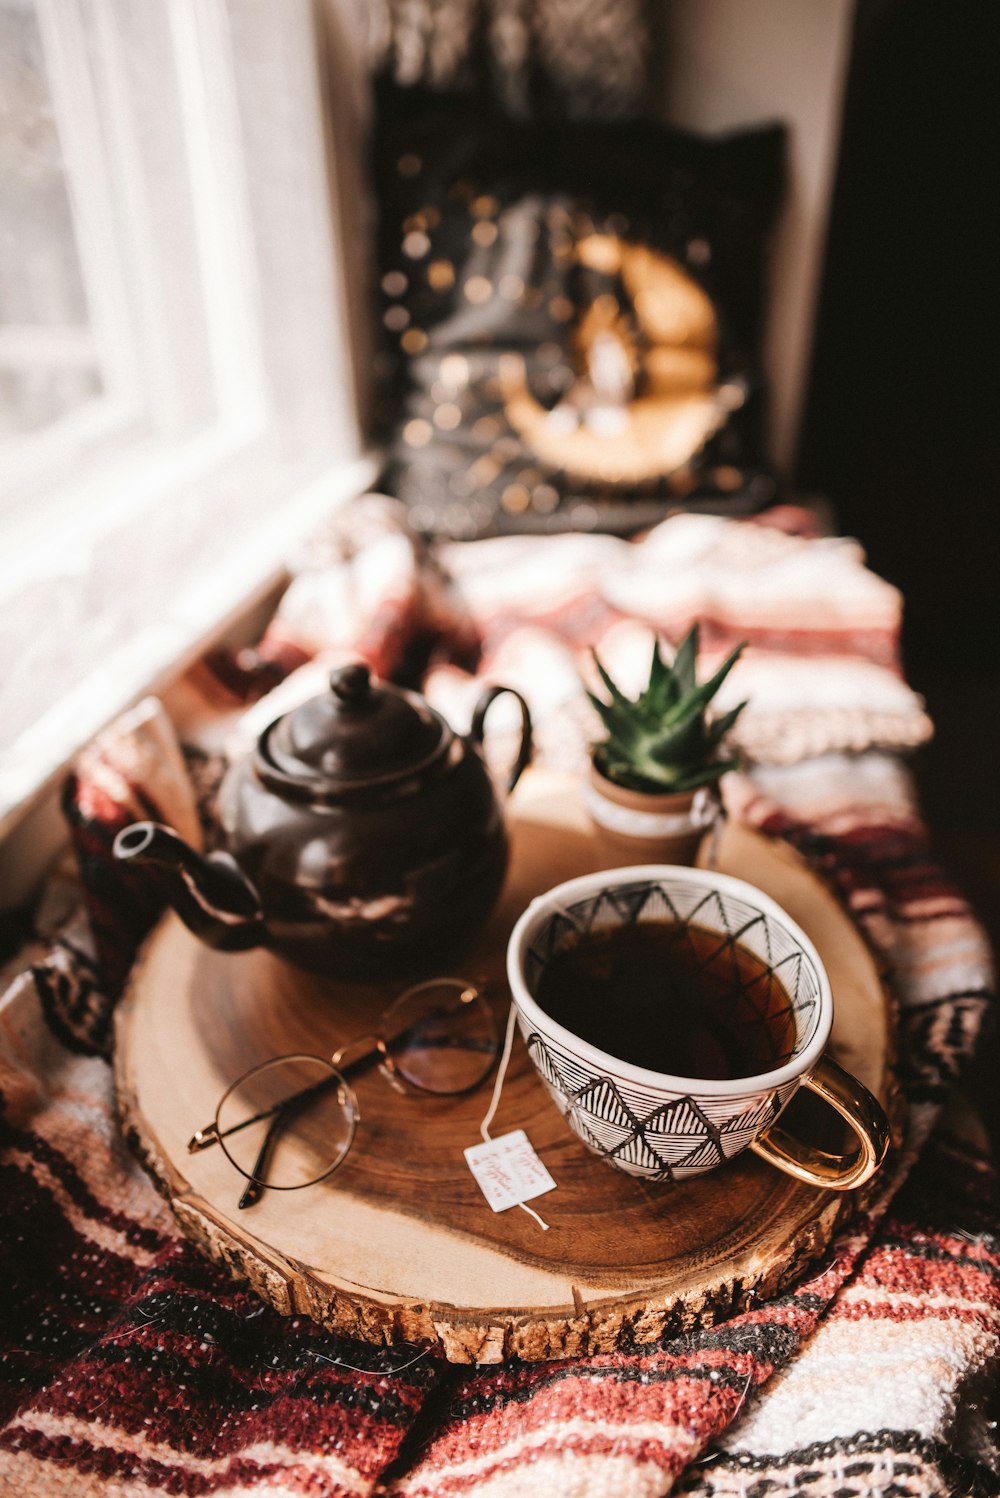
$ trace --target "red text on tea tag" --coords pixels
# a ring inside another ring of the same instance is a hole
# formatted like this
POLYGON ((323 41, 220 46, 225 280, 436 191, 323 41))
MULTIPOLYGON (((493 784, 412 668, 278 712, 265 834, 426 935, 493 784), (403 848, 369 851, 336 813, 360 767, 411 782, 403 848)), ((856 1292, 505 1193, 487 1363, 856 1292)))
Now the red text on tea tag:
POLYGON ((556 1184, 535 1151, 523 1130, 516 1130, 464 1150, 465 1158, 484 1196, 494 1212, 500 1212, 544 1194, 555 1188, 556 1184))

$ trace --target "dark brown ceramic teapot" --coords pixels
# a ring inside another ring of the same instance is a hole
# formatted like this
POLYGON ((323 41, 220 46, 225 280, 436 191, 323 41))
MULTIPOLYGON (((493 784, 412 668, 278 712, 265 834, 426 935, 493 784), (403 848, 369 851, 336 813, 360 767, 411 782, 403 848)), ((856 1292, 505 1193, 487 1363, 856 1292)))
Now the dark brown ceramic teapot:
POLYGON ((113 850, 119 860, 157 865, 167 873, 170 901, 190 929, 214 947, 235 951, 262 944, 302 967, 330 975, 366 979, 428 969, 483 924, 499 893, 508 856, 501 804, 481 752, 486 711, 497 696, 509 691, 520 705, 522 738, 506 789, 510 791, 532 754, 528 706, 516 691, 496 685, 485 690, 477 705, 468 737, 460 737, 421 696, 371 679, 367 666, 355 664, 333 672, 330 692, 305 703, 265 728, 252 752, 226 772, 217 804, 226 851, 202 856, 169 829, 153 822, 138 822, 118 833, 113 850))

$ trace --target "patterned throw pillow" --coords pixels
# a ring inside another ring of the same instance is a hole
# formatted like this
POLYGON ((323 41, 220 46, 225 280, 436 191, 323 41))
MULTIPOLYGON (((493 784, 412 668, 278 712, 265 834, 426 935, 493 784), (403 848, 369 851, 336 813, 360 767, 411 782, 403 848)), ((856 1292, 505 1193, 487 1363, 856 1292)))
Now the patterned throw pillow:
POLYGON ((389 457, 384 486, 406 503, 415 530, 461 538, 500 532, 593 529, 629 533, 652 523, 677 506, 736 514, 757 511, 775 496, 760 437, 763 397, 757 355, 764 294, 766 249, 783 178, 784 130, 779 124, 710 140, 656 124, 518 124, 473 101, 381 86, 376 174, 380 219, 383 420, 389 457))

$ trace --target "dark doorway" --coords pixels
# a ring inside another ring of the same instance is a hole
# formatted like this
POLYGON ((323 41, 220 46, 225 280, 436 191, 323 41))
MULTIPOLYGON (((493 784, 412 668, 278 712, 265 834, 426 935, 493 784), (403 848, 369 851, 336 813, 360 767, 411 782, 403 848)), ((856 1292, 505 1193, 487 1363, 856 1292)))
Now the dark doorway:
MULTIPOLYGON (((1000 196, 1000 28, 995 5, 980 0, 942 6, 938 0, 859 0, 807 409, 799 456, 799 482, 833 499, 839 529, 862 539, 874 569, 901 587, 905 599, 904 654, 908 677, 926 698, 938 733, 917 764, 922 800, 939 856, 978 908, 997 945, 1000 940, 1000 446, 1000 236, 997 225, 1000 196)), ((980 1090, 1000 1141, 1000 1110, 994 1078, 1000 1051, 992 1050, 980 1090)))

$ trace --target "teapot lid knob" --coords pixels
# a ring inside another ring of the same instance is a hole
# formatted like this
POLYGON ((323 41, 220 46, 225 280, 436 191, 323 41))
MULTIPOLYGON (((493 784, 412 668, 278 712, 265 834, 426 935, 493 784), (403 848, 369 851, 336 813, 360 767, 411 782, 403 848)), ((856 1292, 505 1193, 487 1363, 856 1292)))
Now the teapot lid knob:
POLYGON ((370 669, 365 663, 354 663, 335 670, 330 675, 330 686, 335 695, 345 704, 353 706, 366 703, 371 697, 370 669))
POLYGON ((257 769, 266 782, 279 792, 304 796, 316 803, 323 798, 338 799, 353 790, 371 788, 386 781, 415 776, 447 753, 454 737, 446 722, 422 697, 378 680, 364 662, 350 662, 329 673, 330 690, 304 702, 266 728, 258 742, 257 769))

